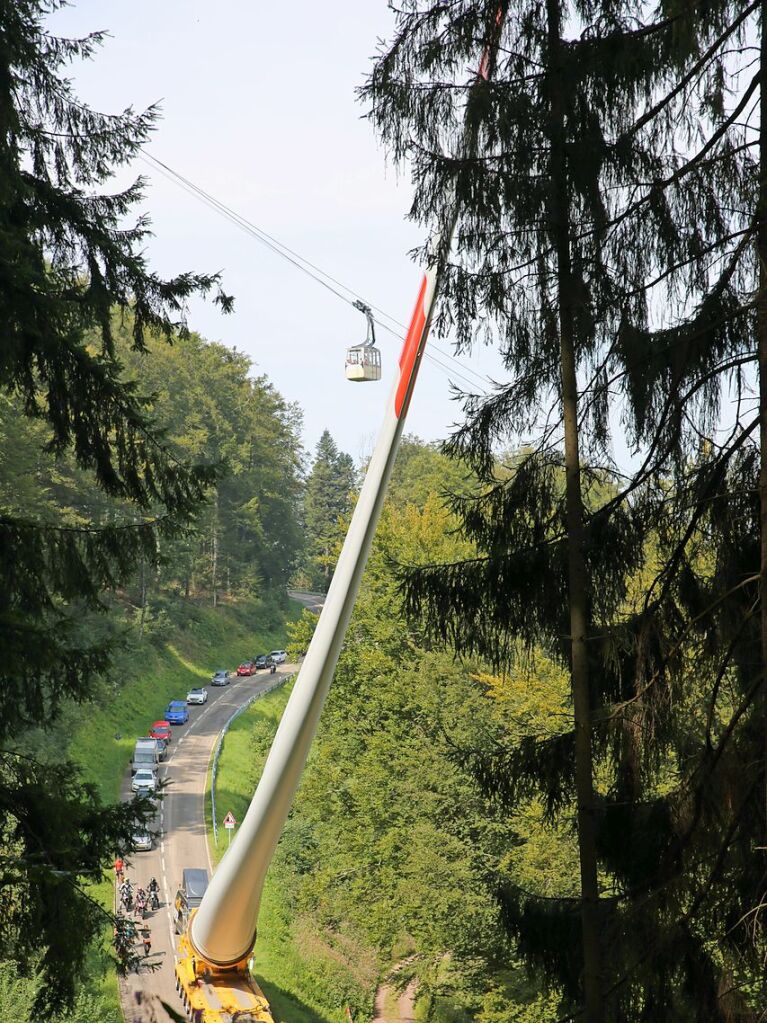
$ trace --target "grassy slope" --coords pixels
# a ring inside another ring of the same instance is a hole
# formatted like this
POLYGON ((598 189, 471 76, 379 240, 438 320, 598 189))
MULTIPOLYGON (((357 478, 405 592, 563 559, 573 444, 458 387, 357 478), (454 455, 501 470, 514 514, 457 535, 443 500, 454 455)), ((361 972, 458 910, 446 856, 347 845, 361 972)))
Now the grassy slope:
POLYGON ((168 638, 137 641, 119 655, 119 667, 123 678, 113 700, 105 706, 92 708, 74 736, 70 751, 73 758, 82 766, 85 776, 97 784, 103 798, 112 802, 118 798, 121 780, 130 758, 136 737, 146 735, 151 722, 160 717, 170 698, 184 699, 189 688, 207 683, 213 671, 221 667, 233 669, 240 660, 271 648, 284 641, 284 628, 271 608, 262 613, 269 625, 259 625, 261 610, 256 603, 243 603, 232 606, 221 606, 215 611, 190 605, 178 612, 180 620, 168 626, 168 638))
MULTIPOLYGON (((118 662, 122 680, 113 700, 105 706, 88 707, 74 733, 70 749, 71 756, 81 765, 86 778, 96 784, 104 801, 117 801, 120 787, 137 736, 144 734, 171 698, 183 698, 189 688, 209 681, 211 673, 219 667, 233 668, 239 660, 284 644, 284 626, 273 609, 264 609, 254 602, 220 607, 216 610, 189 605, 177 611, 177 619, 164 639, 147 639, 120 653, 118 662), (100 742, 93 742, 94 735, 101 736, 100 742)), ((123 1018, 119 1009, 117 979, 114 970, 107 969, 100 981, 94 979, 92 989, 99 1001, 99 1023, 116 1023, 123 1018)), ((105 881, 91 890, 102 904, 111 908, 112 881, 105 881)), ((297 616, 302 609, 297 605, 289 610, 287 618, 297 616)), ((98 958, 94 952, 92 973, 99 975, 98 958)))
MULTIPOLYGON (((256 949, 257 979, 270 1002, 276 1023, 341 1023, 345 1020, 343 992, 357 985, 350 962, 353 957, 322 941, 291 912, 279 874, 279 865, 273 865, 267 877, 259 918, 259 933, 256 949)), ((242 820, 260 772, 265 735, 275 731, 292 687, 290 683, 258 700, 234 722, 224 741, 219 766, 216 795, 221 817, 230 808, 238 821, 242 820), (261 741, 254 747, 253 735, 260 735, 261 741)), ((226 850, 226 839, 221 839, 213 858, 219 860, 226 850)), ((212 847, 212 827, 208 799, 206 813, 212 847)), ((356 949, 358 956, 365 957, 364 950, 356 949)), ((370 992, 360 990, 361 997, 369 996, 370 992)))

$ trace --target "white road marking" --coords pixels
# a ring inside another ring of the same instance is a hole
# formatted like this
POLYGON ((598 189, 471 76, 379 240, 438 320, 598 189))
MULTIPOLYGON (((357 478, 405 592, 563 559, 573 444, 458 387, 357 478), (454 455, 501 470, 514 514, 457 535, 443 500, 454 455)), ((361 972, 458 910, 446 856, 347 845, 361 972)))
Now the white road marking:
MULTIPOLYGON (((193 794, 200 802, 193 816, 198 817, 201 810, 204 821, 206 772, 198 780, 196 771, 194 777, 187 779, 187 768, 201 753, 207 752, 209 758, 219 734, 221 725, 214 725, 211 731, 199 729, 199 735, 191 735, 195 741, 182 750, 181 744, 185 735, 189 735, 209 711, 218 706, 217 716, 231 716, 231 712, 240 708, 249 696, 269 691, 284 673, 280 671, 276 676, 268 677, 252 686, 241 685, 220 693, 216 691, 213 699, 204 709, 182 732, 177 729, 173 746, 168 752, 167 764, 163 765, 164 778, 170 783, 175 779, 179 786, 178 796, 193 794), (173 759, 177 749, 181 758, 178 773, 173 759), (195 792, 195 783, 202 786, 202 791, 195 792)), ((168 883, 168 865, 173 858, 173 809, 176 791, 166 791, 166 800, 157 807, 161 831, 156 849, 160 854, 157 872, 160 873, 167 914, 171 950, 175 964, 178 960, 174 928, 174 906, 169 893, 174 890, 168 883), (169 842, 167 863, 165 855, 165 839, 169 842)), ((213 872, 212 860, 207 831, 203 838, 209 869, 213 872)), ((139 986, 147 990, 146 981, 138 979, 139 986)), ((166 962, 173 971, 169 955, 166 962)), ((126 992, 122 992, 123 1001, 127 996, 126 992)))

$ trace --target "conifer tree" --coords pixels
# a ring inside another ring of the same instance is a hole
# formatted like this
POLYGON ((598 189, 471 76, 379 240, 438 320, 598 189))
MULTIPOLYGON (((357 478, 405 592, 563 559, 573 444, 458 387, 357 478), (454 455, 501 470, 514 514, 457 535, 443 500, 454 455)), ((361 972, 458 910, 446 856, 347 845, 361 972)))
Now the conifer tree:
POLYGON ((341 537, 339 520, 350 511, 352 493, 355 483, 354 463, 349 455, 339 451, 329 432, 324 430, 318 442, 315 457, 307 483, 305 497, 305 517, 307 540, 308 570, 311 584, 327 590, 335 564, 335 547, 341 537))
MULTIPOLYGON (((667 316, 648 325, 627 314, 616 338, 614 379, 626 379, 627 424, 636 442, 652 452, 653 472, 663 490, 662 567, 645 607, 668 651, 690 649, 702 722, 679 736, 673 753, 685 767, 682 783, 666 798, 666 814, 676 819, 678 858, 688 876, 706 879, 688 890, 689 916, 718 943, 724 965, 718 985, 726 994, 707 992, 710 1009, 756 1019, 766 1000, 761 970, 766 944, 762 910, 766 892, 764 861, 757 853, 767 833, 767 609, 763 597, 767 583, 767 345, 766 264, 767 215, 764 75, 767 71, 766 8, 763 3, 708 4, 695 25, 700 45, 690 68, 654 105, 697 111, 688 146, 672 158, 654 183, 652 201, 663 204, 696 242, 667 267, 662 277, 667 316), (696 795, 685 827, 679 827, 685 791, 696 795)), ((648 688, 680 694, 666 654, 648 679, 648 688)))
POLYGON ((0 954, 28 970, 39 953, 42 973, 38 1012, 53 1010, 70 1000, 90 940, 103 924, 100 911, 80 887, 82 879, 97 880, 115 849, 128 847, 136 815, 146 817, 146 805, 103 807, 72 765, 40 765, 23 753, 22 730, 51 721, 63 699, 86 700, 109 661, 108 645, 91 640, 82 624, 84 615, 101 609, 101 594, 126 580, 141 561, 154 562, 160 536, 171 536, 188 523, 217 474, 216 466, 192 467, 172 457, 137 388, 124 382, 115 348, 112 313, 130 309, 133 349, 144 351, 150 332, 170 340, 185 329, 184 307, 191 294, 213 292, 224 309, 230 305, 213 275, 186 273, 165 281, 149 269, 143 250, 149 224, 133 212, 142 195, 142 180, 117 193, 108 191, 109 175, 135 157, 155 124, 157 110, 104 115, 77 101, 64 70, 73 60, 91 57, 103 33, 80 39, 56 38, 46 28, 46 17, 62 5, 58 0, 0 0, 0 387, 43 429, 46 449, 55 454, 70 452, 107 498, 118 499, 121 511, 74 527, 37 519, 33 507, 21 514, 0 509, 0 771, 0 830, 10 855, 0 865, 0 954))
MULTIPOLYGON (((553 817, 571 808, 577 813, 581 869, 580 934, 574 929, 572 902, 540 899, 507 883, 501 895, 504 917, 524 956, 554 976, 579 1019, 722 1019, 741 995, 733 994, 733 967, 746 945, 728 929, 727 903, 712 893, 736 830, 752 803, 750 785, 727 824, 708 830, 728 798, 708 799, 724 746, 709 757, 716 728, 698 729, 669 710, 696 707, 684 654, 692 633, 694 591, 703 598, 686 516, 665 529, 664 471, 682 462, 683 407, 662 398, 689 382, 691 402, 714 395, 705 389, 720 358, 737 366, 740 299, 722 331, 719 350, 698 339, 717 319, 710 300, 686 336, 701 352, 696 374, 687 381, 678 349, 641 343, 643 332, 653 339, 653 282, 707 277, 701 266, 744 182, 741 160, 712 159, 705 145, 688 160, 675 140, 698 140, 701 125, 688 91, 709 48, 731 47, 753 5, 729 19, 721 5, 689 7, 643 23, 632 4, 511 3, 505 21, 497 74, 476 111, 477 152, 469 158, 454 150, 467 95, 461 74, 495 4, 475 2, 446 5, 413 1, 400 11, 396 38, 379 58, 366 90, 373 120, 396 157, 410 157, 417 186, 412 215, 428 224, 444 216, 453 181, 460 222, 453 259, 445 272, 439 325, 456 328, 459 345, 467 348, 481 335, 498 343, 513 382, 490 395, 466 400, 466 421, 450 445, 485 477, 485 494, 453 503, 479 555, 467 562, 412 571, 404 580, 408 606, 434 639, 505 669, 513 662, 518 642, 559 652, 571 669, 573 728, 511 748, 465 751, 463 760, 504 809, 537 792, 553 817), (610 473, 610 389, 623 388, 647 431, 645 464, 625 485, 610 473), (542 438, 508 471, 496 474, 493 454, 498 441, 536 433, 542 438), (661 795, 664 756, 689 757, 694 748, 696 764, 669 796, 661 795), (651 571, 646 555, 660 536, 665 563, 642 601, 632 597, 636 577, 651 571), (600 898, 598 860, 613 891, 600 898), (595 792, 595 758, 608 782, 595 792)), ((711 501, 727 494, 727 468, 743 444, 726 461, 697 473, 695 485, 710 514, 707 525, 731 554, 734 536, 711 501)), ((711 73, 702 108, 713 113, 727 86, 711 73)), ((742 870, 742 857, 726 869, 741 897, 754 874, 742 870)), ((727 562, 723 559, 707 595, 720 605, 727 562)), ((730 301, 727 272, 715 300, 730 301)), ((735 230, 725 238, 737 246, 743 235, 735 230)), ((755 962, 753 942, 741 964, 755 962)), ((714 670, 708 689, 722 690, 714 670)))

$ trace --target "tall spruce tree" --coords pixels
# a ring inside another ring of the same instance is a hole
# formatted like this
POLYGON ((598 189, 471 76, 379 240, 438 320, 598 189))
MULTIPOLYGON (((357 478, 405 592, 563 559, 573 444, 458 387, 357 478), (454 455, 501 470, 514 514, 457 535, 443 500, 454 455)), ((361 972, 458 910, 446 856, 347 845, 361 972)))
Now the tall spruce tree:
MULTIPOLYGON (((753 968, 755 947, 732 932, 753 872, 742 868, 749 837, 740 829, 753 803, 750 783, 728 813, 732 793, 715 771, 743 707, 737 705, 732 720, 711 709, 707 726, 698 725, 703 696, 723 690, 715 659, 692 653, 691 640, 715 622, 731 570, 736 531, 721 512, 741 437, 728 460, 700 465, 677 504, 681 519, 667 518, 669 468, 689 466, 680 439, 686 423, 680 388, 709 422, 716 413, 720 373, 737 366, 743 343, 742 296, 733 305, 726 268, 719 288, 678 335, 687 346, 657 336, 653 285, 668 280, 679 313, 708 276, 702 264, 716 238, 743 249, 743 231, 725 231, 728 203, 743 193, 742 146, 696 146, 707 117, 719 120, 727 85, 706 54, 731 50, 756 4, 730 12, 717 3, 664 10, 658 20, 642 22, 633 4, 510 3, 506 17, 496 78, 476 110, 477 154, 455 152, 466 100, 461 75, 496 3, 407 3, 399 14, 397 37, 379 58, 366 91, 374 121, 396 156, 412 159, 416 186, 413 216, 427 223, 443 215, 454 182, 460 221, 453 262, 446 270, 439 325, 456 327, 461 347, 476 341, 475 321, 500 348, 513 383, 466 403, 467 419, 450 444, 484 476, 488 488, 482 497, 454 502, 479 556, 469 561, 412 572, 404 580, 409 611, 424 619, 433 638, 506 669, 521 642, 559 652, 571 669, 573 728, 512 747, 464 751, 463 760, 505 809, 538 792, 552 816, 576 812, 581 869, 579 901, 541 899, 506 882, 500 895, 505 918, 525 958, 541 963, 562 988, 576 1015, 589 1019, 723 1019, 759 996, 738 993, 737 970, 753 968), (645 461, 626 485, 610 477, 610 392, 623 388, 634 417, 635 440, 646 442, 645 461), (495 473, 494 448, 499 440, 536 431, 542 439, 507 472, 495 473), (717 886, 736 831, 740 844, 725 873, 737 882, 731 905, 717 886), (730 301, 719 349, 700 340, 730 301), (717 565, 712 569, 701 540, 716 535, 717 565), (696 492, 709 514, 690 517, 688 498, 696 492), (691 343, 700 356, 693 376, 683 370, 691 343), (700 686, 689 670, 692 658, 705 672, 700 686), (651 578, 658 575, 637 600, 637 579, 651 578), (580 913, 580 937, 572 926, 575 908, 580 913)), ((752 85, 729 112, 734 125, 753 95, 752 85)), ((727 759, 728 770, 742 766, 742 753, 727 759)), ((718 614, 721 643, 729 615, 718 614)), ((748 457, 733 468, 743 479, 748 457)))
POLYGON ((343 535, 339 522, 351 509, 351 498, 355 483, 355 473, 353 461, 349 455, 339 450, 329 432, 324 430, 318 442, 315 457, 307 483, 304 502, 307 543, 307 570, 311 585, 327 589, 334 571, 336 546, 343 535))
POLYGON ((23 753, 23 729, 51 721, 63 699, 85 700, 109 661, 109 647, 93 641, 82 625, 84 615, 101 609, 101 593, 125 581, 141 561, 154 562, 160 537, 174 535, 196 511, 217 469, 185 465, 170 455, 136 388, 123 382, 113 340, 113 311, 131 309, 133 348, 143 351, 149 331, 171 338, 184 328, 184 308, 189 295, 213 291, 226 309, 231 301, 218 290, 217 276, 186 273, 167 281, 150 272, 142 252, 148 224, 140 215, 132 226, 127 221, 143 193, 141 180, 115 194, 105 188, 112 172, 136 156, 156 121, 156 109, 103 116, 78 101, 64 72, 69 62, 91 56, 103 37, 99 32, 80 40, 57 38, 46 30, 46 17, 63 4, 55 0, 0 0, 0 385, 43 429, 46 449, 54 454, 70 452, 105 495, 134 510, 71 527, 36 520, 33 506, 23 514, 0 511, 0 777, 0 829, 6 854, 0 863, 0 955, 17 961, 22 972, 37 963, 42 972, 38 1013, 48 1012, 70 1001, 89 942, 102 926, 101 911, 80 887, 83 880, 98 880, 115 849, 128 847, 135 816, 146 817, 145 805, 104 807, 71 764, 39 764, 23 753))
MULTIPOLYGON (((767 609, 763 597, 767 583, 767 276, 767 193, 765 189, 767 104, 763 82, 767 72, 766 7, 761 3, 721 3, 697 11, 698 53, 688 72, 657 100, 654 108, 682 106, 696 112, 694 130, 653 185, 651 200, 669 209, 695 241, 662 275, 666 315, 644 325, 627 314, 616 339, 616 378, 627 380, 628 425, 636 441, 655 453, 653 471, 664 493, 660 571, 646 601, 646 614, 669 652, 687 649, 687 668, 694 666, 698 707, 686 702, 692 719, 673 747, 681 782, 664 801, 685 875, 699 884, 688 884, 686 922, 717 943, 721 965, 715 990, 710 975, 698 998, 714 1018, 758 1019, 767 999, 762 978, 766 943, 763 917, 766 889, 763 852, 767 821, 767 609)), ((666 694, 666 703, 681 691, 667 655, 660 659, 647 687, 666 694)))

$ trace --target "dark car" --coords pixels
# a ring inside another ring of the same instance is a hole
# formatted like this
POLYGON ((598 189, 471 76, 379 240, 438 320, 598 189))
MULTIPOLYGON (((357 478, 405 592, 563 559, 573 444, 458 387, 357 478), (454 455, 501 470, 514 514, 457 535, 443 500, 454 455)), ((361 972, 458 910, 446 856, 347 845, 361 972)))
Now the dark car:
POLYGON ((254 664, 256 669, 265 669, 269 666, 268 661, 267 655, 259 655, 255 660, 254 664))
POLYGON ((174 928, 177 934, 182 933, 186 928, 191 910, 198 908, 209 884, 208 871, 202 868, 187 868, 183 870, 182 881, 176 894, 174 905, 174 928))
POLYGON ((228 672, 224 670, 219 670, 214 673, 211 680, 211 686, 226 686, 230 684, 230 681, 228 672))

